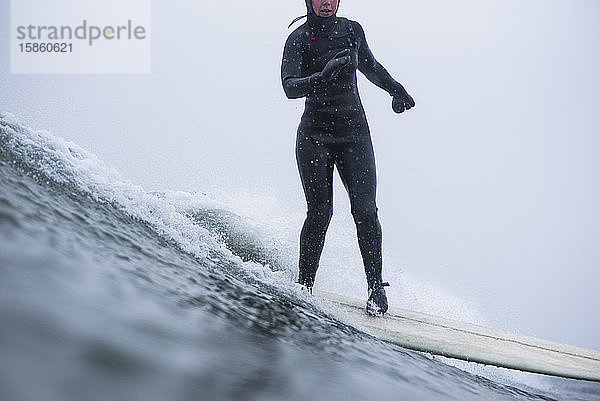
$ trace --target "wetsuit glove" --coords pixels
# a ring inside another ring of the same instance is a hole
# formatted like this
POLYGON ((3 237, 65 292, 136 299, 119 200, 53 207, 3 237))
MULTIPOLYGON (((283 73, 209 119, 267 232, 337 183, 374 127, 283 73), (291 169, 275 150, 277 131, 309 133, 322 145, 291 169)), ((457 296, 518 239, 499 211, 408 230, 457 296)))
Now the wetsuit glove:
POLYGON ((401 84, 393 95, 392 106, 393 111, 397 113, 401 113, 405 111, 410 109, 415 106, 415 101, 408 93, 402 85, 401 84))
POLYGON ((350 50, 346 49, 337 53, 326 65, 320 74, 322 82, 326 83, 331 81, 335 79, 339 73, 342 68, 350 63, 350 50))

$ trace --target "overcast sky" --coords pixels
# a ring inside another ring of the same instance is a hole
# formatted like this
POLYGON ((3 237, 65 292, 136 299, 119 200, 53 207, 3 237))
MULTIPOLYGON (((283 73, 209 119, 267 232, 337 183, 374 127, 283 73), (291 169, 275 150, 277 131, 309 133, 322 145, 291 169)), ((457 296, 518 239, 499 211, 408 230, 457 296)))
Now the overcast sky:
MULTIPOLYGON (((593 0, 479 0, 402 2, 343 0, 339 14, 361 22, 374 55, 413 95, 418 107, 400 116, 391 111, 389 96, 360 77, 360 90, 371 128, 378 163, 380 216, 384 229, 385 254, 405 273, 416 276, 462 298, 476 302, 497 325, 549 339, 600 349, 598 306, 600 302, 600 160, 600 2, 593 0)), ((143 185, 147 190, 172 189, 209 192, 256 193, 275 198, 302 214, 304 204, 294 158, 295 133, 304 103, 285 99, 280 82, 280 61, 289 21, 305 12, 303 0, 270 3, 246 2, 154 1, 152 11, 152 74, 145 75, 9 75, 8 0, 0 0, 2 21, 0 72, 0 110, 15 113, 23 122, 66 138, 92 151, 132 181, 143 185)), ((344 206, 343 193, 338 184, 336 202, 344 206)))

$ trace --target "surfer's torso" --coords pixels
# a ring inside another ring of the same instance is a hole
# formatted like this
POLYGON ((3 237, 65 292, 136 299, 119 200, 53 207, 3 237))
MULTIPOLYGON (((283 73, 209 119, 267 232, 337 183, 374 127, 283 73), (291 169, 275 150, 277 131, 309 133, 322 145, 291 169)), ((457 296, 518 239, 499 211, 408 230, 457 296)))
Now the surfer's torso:
POLYGON ((339 52, 346 49, 350 49, 350 63, 341 69, 335 80, 326 84, 318 85, 308 92, 306 96, 305 108, 300 127, 305 131, 313 131, 315 135, 332 139, 348 139, 361 137, 370 134, 364 110, 359 96, 356 71, 359 67, 359 57, 361 45, 364 41, 364 34, 359 24, 345 18, 337 17, 332 23, 317 29, 307 22, 295 30, 290 36, 286 44, 284 61, 282 67, 282 77, 294 73, 300 64, 300 76, 305 77, 322 71, 326 64, 339 52))

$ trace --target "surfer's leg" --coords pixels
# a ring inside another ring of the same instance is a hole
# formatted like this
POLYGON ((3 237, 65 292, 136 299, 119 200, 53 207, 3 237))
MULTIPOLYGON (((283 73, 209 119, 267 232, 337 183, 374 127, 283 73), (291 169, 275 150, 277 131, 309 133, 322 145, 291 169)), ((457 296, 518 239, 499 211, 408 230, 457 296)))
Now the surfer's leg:
POLYGON ((358 142, 344 145, 340 151, 336 153, 336 163, 341 178, 350 198, 351 210, 356 226, 359 246, 363 260, 369 290, 377 287, 382 281, 382 230, 377 216, 376 195, 376 168, 374 154, 370 137, 358 142))
POLYGON ((308 135, 299 130, 296 146, 296 155, 299 172, 306 199, 308 211, 302 230, 300 238, 299 283, 312 288, 318 267, 325 240, 326 232, 332 216, 333 210, 332 200, 333 194, 333 157, 330 149, 321 143, 312 140, 308 135))

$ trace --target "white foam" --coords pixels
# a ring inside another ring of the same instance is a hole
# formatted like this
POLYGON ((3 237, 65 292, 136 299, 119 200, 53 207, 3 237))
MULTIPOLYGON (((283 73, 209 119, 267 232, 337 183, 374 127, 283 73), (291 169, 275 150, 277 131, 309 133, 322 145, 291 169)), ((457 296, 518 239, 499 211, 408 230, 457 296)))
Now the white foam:
MULTIPOLYGON (((109 167, 94 154, 73 143, 42 130, 36 130, 22 125, 14 115, 3 112, 0 116, 0 125, 9 135, 10 141, 7 145, 28 165, 60 183, 73 185, 82 192, 86 193, 97 201, 113 203, 130 215, 151 225, 157 233, 173 240, 185 251, 213 265, 223 262, 234 262, 242 265, 247 273, 262 281, 289 291, 297 292, 297 287, 293 282, 292 272, 274 272, 258 263, 244 262, 238 257, 234 255, 205 229, 194 223, 186 214, 191 211, 201 209, 231 209, 235 203, 230 199, 229 206, 204 193, 190 193, 178 191, 154 192, 147 192, 140 186, 125 179, 113 168, 109 167)), ((261 209, 253 207, 254 212, 261 209)))
POLYGON ((210 250, 222 250, 206 230, 196 225, 178 211, 170 199, 191 198, 198 203, 211 203, 207 196, 175 193, 168 197, 146 192, 140 185, 136 185, 125 179, 113 168, 108 167, 94 154, 73 143, 42 130, 34 130, 20 125, 14 116, 8 113, 0 115, 3 127, 11 136, 10 147, 27 163, 58 182, 73 185, 98 201, 114 203, 130 215, 152 225, 159 233, 175 240, 186 251, 199 257, 207 258, 210 250))

